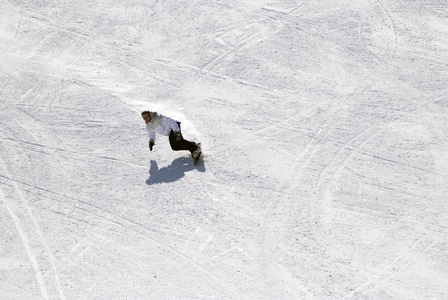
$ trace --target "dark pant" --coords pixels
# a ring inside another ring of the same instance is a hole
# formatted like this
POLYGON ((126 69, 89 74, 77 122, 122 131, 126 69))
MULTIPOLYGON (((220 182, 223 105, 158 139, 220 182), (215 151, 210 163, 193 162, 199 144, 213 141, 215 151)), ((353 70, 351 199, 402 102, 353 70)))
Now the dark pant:
MULTIPOLYGON (((172 150, 177 151, 183 150, 187 150, 191 152, 192 153, 198 148, 197 144, 184 139, 181 133, 181 140, 180 141, 176 141, 176 137, 173 131, 171 131, 169 136, 169 140, 172 150)), ((180 130, 180 122, 177 122, 179 127, 180 130)))

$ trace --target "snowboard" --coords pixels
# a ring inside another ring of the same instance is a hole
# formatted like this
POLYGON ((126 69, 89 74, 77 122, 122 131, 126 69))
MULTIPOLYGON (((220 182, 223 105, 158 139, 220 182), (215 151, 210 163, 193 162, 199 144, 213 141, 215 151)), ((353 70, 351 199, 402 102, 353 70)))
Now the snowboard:
POLYGON ((198 143, 198 146, 200 150, 200 154, 195 158, 193 158, 194 160, 194 165, 196 165, 202 160, 203 156, 202 150, 201 147, 201 143, 198 143))

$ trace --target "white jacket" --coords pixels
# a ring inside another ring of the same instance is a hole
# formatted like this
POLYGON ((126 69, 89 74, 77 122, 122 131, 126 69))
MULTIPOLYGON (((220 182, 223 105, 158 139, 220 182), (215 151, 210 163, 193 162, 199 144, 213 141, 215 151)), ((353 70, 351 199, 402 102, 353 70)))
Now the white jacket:
POLYGON ((150 112, 151 121, 150 122, 146 124, 146 129, 148 133, 149 139, 149 140, 153 140, 155 142, 156 133, 166 135, 164 136, 169 136, 169 135, 172 129, 175 132, 180 132, 180 129, 178 125, 177 121, 170 118, 162 115, 158 115, 157 112, 150 112))

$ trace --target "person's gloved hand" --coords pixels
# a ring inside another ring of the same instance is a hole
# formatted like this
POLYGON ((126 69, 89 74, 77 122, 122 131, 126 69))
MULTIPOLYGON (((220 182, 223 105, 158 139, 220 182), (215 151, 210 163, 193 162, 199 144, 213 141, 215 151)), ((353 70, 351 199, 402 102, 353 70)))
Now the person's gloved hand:
POLYGON ((154 143, 155 145, 154 140, 150 140, 149 143, 149 148, 151 152, 153 149, 154 143))
POLYGON ((182 140, 182 136, 180 132, 174 132, 174 135, 177 142, 181 141, 182 140))

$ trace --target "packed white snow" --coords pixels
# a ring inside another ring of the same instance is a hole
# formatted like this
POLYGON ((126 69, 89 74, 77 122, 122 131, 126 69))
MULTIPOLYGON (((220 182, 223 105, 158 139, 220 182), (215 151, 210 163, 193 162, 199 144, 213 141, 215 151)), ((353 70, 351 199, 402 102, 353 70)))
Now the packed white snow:
POLYGON ((445 0, 411 1, 406 0, 264 1, 139 0, 79 1, 1 0, 0 13, 0 299, 447 299, 448 295, 448 10, 445 0), (180 120, 185 139, 202 143, 204 161, 195 166, 188 151, 172 152, 167 138, 159 135, 153 152, 149 151, 145 125, 139 113, 146 109, 180 120))

